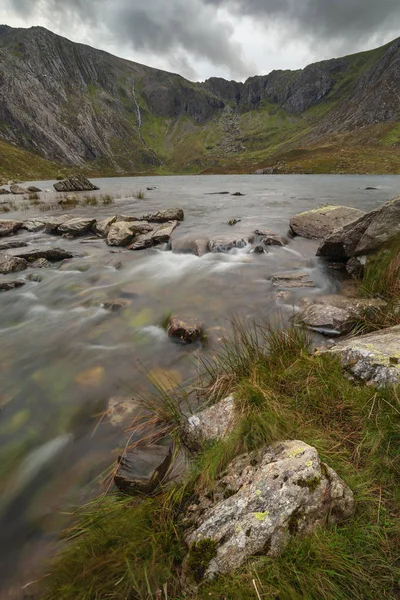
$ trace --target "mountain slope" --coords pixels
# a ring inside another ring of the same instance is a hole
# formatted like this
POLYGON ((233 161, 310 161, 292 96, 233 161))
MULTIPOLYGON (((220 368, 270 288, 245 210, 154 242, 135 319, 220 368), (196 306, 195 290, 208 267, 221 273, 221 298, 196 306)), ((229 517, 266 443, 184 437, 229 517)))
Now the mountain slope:
MULTIPOLYGON (((182 77, 122 59, 84 45, 71 42, 42 28, 18 29, 0 25, 0 140, 70 168, 78 167, 92 173, 189 172, 213 171, 218 172, 246 172, 258 166, 275 165, 278 171, 368 171, 398 172, 400 168, 397 153, 400 136, 400 39, 381 48, 347 57, 320 62, 297 71, 275 71, 265 76, 252 77, 243 83, 214 78, 202 83, 192 83, 182 77)), ((8 168, 2 175, 14 175, 8 168)))

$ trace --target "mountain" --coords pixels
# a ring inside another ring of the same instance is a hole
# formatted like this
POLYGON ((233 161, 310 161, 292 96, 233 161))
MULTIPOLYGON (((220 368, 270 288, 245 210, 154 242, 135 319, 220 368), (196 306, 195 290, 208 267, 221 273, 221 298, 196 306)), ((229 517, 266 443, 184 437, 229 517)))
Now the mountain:
POLYGON ((179 76, 116 57, 85 45, 74 43, 43 28, 17 29, 0 24, 0 177, 46 176, 58 170, 81 170, 89 174, 229 172, 251 172, 260 167, 272 166, 278 172, 400 172, 400 38, 375 50, 336 59, 326 60, 296 71, 274 71, 268 75, 253 77, 242 83, 212 77, 203 83, 193 83, 179 76))

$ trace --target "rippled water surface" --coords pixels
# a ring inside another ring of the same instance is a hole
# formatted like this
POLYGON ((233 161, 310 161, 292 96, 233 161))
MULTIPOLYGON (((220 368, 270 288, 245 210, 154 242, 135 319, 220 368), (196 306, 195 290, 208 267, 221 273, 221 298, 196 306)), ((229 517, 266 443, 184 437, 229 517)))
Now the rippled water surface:
MULTIPOLYGON (((182 383, 196 373, 196 353, 215 351, 221 331, 229 331, 231 318, 236 315, 248 318, 291 316, 302 297, 334 291, 339 283, 315 257, 317 242, 296 238, 285 248, 272 247, 267 255, 249 254, 249 248, 199 257, 189 254, 175 254, 162 247, 135 252, 108 247, 103 240, 70 240, 39 233, 20 233, 14 239, 23 239, 33 246, 54 245, 75 251, 79 257, 36 271, 44 279, 39 283, 27 281, 23 288, 0 294, 0 583, 4 590, 15 581, 27 581, 40 567, 65 523, 64 511, 86 500, 101 485, 93 482, 119 454, 127 439, 123 424, 111 423, 109 416, 101 417, 112 397, 133 398, 148 389, 146 371, 163 384, 171 378, 182 383), (170 312, 202 321, 210 335, 210 346, 181 347, 169 341, 161 325, 170 312), (308 271, 317 288, 298 290, 283 300, 269 280, 275 272, 300 269, 308 271), (124 311, 109 313, 100 306, 104 300, 126 299, 129 303, 124 311)), ((267 228, 286 235, 291 215, 329 202, 370 210, 400 192, 400 176, 206 176, 194 177, 94 179, 102 192, 117 197, 112 205, 87 206, 68 211, 75 216, 93 216, 99 220, 113 214, 139 215, 174 206, 185 209, 185 221, 174 231, 173 238, 189 234, 212 238, 221 235, 248 236, 256 229, 267 228), (134 192, 155 186, 141 201, 132 197, 134 192), (245 196, 212 195, 221 191, 240 192, 245 196), (242 219, 234 228, 226 223, 232 218, 242 219), (368 185, 379 189, 366 191, 368 185)), ((41 213, 34 205, 28 210, 11 212, 1 217, 27 219, 39 215, 61 214, 59 209, 41 213)), ((53 193, 42 193, 41 202, 55 202, 53 193)), ((51 189, 53 182, 35 182, 42 189, 51 189)), ((27 270, 16 276, 27 277, 27 270)))

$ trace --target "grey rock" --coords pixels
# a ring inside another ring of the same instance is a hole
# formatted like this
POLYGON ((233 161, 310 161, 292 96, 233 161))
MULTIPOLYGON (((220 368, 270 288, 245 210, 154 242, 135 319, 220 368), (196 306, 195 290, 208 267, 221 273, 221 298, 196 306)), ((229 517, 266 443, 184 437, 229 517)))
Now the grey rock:
POLYGON ((346 263, 345 267, 346 271, 350 277, 357 279, 361 279, 363 275, 364 271, 364 265, 360 260, 360 259, 356 257, 351 257, 346 263))
POLYGON ((282 236, 276 234, 274 235, 269 235, 265 237, 262 239, 262 243, 263 243, 268 246, 277 246, 282 247, 287 245, 288 243, 288 239, 282 236))
POLYGON ((81 218, 73 218, 75 219, 68 220, 58 226, 58 232, 68 234, 74 236, 78 236, 83 235, 89 231, 96 222, 96 219, 90 218, 91 219, 81 218))
MULTIPOLYGON (((45 233, 52 234, 58 234, 58 229, 63 223, 68 221, 74 218, 68 214, 63 214, 65 215, 56 216, 43 219, 44 225, 44 229, 45 233)), ((25 224, 25 229, 26 227, 27 221, 25 224)))
POLYGON ((183 344, 187 344, 192 343, 201 339, 203 333, 203 329, 202 324, 191 321, 185 321, 178 318, 172 315, 169 320, 167 328, 167 332, 168 336, 179 342, 183 344))
POLYGON ((197 256, 201 256, 209 252, 208 245, 209 241, 208 238, 199 238, 195 236, 191 235, 187 235, 182 237, 176 238, 173 239, 171 245, 172 252, 177 253, 189 253, 193 254, 197 256))
POLYGON ((391 327, 367 335, 354 337, 344 340, 338 343, 332 348, 326 351, 330 354, 339 356, 345 368, 351 372, 354 376, 370 384, 380 387, 390 384, 396 384, 400 383, 400 326, 391 327))
POLYGON ((6 195, 11 193, 10 191, 4 188, 0 188, 0 195, 6 195))
POLYGON ((66 259, 74 258, 72 253, 60 248, 54 247, 33 248, 29 248, 26 250, 20 250, 13 252, 13 257, 18 257, 27 261, 33 263, 39 259, 45 259, 51 262, 57 262, 66 259))
POLYGON ((154 230, 148 233, 135 237, 134 242, 127 247, 131 250, 139 250, 152 247, 158 245, 169 242, 171 235, 175 228, 179 225, 179 221, 172 221, 160 225, 154 223, 150 224, 154 227, 154 230))
POLYGON ((147 233, 153 230, 153 227, 147 223, 145 223, 138 221, 128 222, 125 221, 121 222, 116 222, 111 225, 107 237, 107 244, 113 246, 128 246, 136 235, 140 234, 147 233))
POLYGON ((12 194, 18 195, 22 195, 27 193, 27 189, 24 188, 16 184, 14 184, 10 186, 10 190, 12 194))
POLYGON ((148 445, 141 447, 139 446, 132 451, 127 453, 122 457, 120 457, 119 464, 114 480, 117 487, 126 493, 132 494, 151 493, 166 479, 172 463, 172 452, 168 447, 157 445, 148 445))
POLYGON ((311 288, 316 287, 310 276, 307 272, 297 271, 293 271, 289 272, 278 273, 272 276, 271 282, 272 280, 273 285, 285 288, 311 288))
POLYGON ((13 235, 21 228, 23 224, 21 221, 11 220, 0 220, 0 237, 4 237, 8 236, 13 235))
POLYGON ((250 251, 251 254, 255 253, 258 254, 262 254, 267 252, 267 249, 261 244, 257 244, 259 245, 254 246, 250 251))
POLYGON ((21 280, 14 280, 16 281, 0 282, 0 292, 9 291, 15 289, 16 289, 25 285, 25 282, 21 280))
POLYGON ((31 266, 34 268, 48 268, 50 265, 50 263, 46 258, 42 257, 44 258, 39 258, 33 262, 32 262, 31 266))
POLYGON ((181 428, 181 437, 186 447, 192 452, 196 452, 202 449, 206 442, 221 439, 231 431, 234 427, 236 418, 234 397, 232 395, 217 403, 189 417, 184 423, 181 428))
POLYGON ((64 180, 56 182, 53 186, 57 192, 62 192, 89 191, 98 190, 99 188, 90 182, 87 178, 82 175, 74 175, 64 180))
POLYGON ((293 536, 309 535, 318 527, 341 523, 352 517, 354 510, 354 500, 352 492, 333 470, 321 462, 316 449, 301 441, 294 440, 277 443, 258 451, 236 458, 227 468, 223 477, 216 482, 212 500, 201 496, 197 505, 193 507, 190 519, 191 529, 186 536, 190 554, 201 540, 215 541, 215 556, 205 568, 204 575, 208 579, 219 573, 228 573, 239 567, 249 558, 258 554, 275 557, 282 553, 293 536))
POLYGON ((115 222, 119 223, 122 222, 139 222, 141 219, 135 216, 129 215, 117 215, 115 219, 115 222))
POLYGON ((112 312, 114 312, 122 310, 126 308, 131 304, 130 301, 126 300, 116 300, 112 301, 106 301, 102 302, 100 306, 103 308, 112 312))
POLYGON ((321 239, 332 233, 336 230, 355 221, 366 214, 362 211, 356 209, 343 206, 332 206, 327 206, 315 209, 298 214, 292 217, 290 221, 290 228, 295 234, 305 238, 316 239, 321 239))
POLYGON ((225 253, 230 251, 235 248, 244 248, 247 244, 247 240, 243 238, 233 238, 226 236, 222 236, 220 237, 209 241, 208 247, 211 252, 220 252, 225 253))
POLYGON ((13 240, 8 242, 0 243, 0 251, 4 251, 5 250, 19 248, 28 246, 27 242, 13 240))
POLYGON ((38 193, 42 192, 42 190, 35 186, 28 186, 27 189, 28 192, 34 193, 38 193))
POLYGON ((354 222, 344 226, 325 238, 318 249, 317 254, 319 256, 336 259, 337 258, 344 259, 369 254, 379 249, 397 237, 400 233, 400 197, 396 197, 385 204, 380 208, 366 214, 354 222))
POLYGON ((295 321, 304 325, 313 330, 328 336, 345 334, 351 331, 353 325, 352 318, 352 313, 344 308, 323 304, 314 304, 299 312, 295 317, 295 321))
POLYGON ((28 265, 27 266, 27 261, 22 258, 17 257, 8 255, 0 255, 0 274, 6 274, 21 271, 26 269, 28 265))
POLYGON ((22 229, 25 229, 30 232, 37 232, 45 229, 46 224, 46 220, 44 219, 32 219, 25 221, 22 226, 22 229))
POLYGON ((150 222, 164 223, 170 221, 184 221, 184 213, 182 209, 176 208, 171 208, 166 210, 148 214, 141 217, 141 220, 146 220, 150 222))

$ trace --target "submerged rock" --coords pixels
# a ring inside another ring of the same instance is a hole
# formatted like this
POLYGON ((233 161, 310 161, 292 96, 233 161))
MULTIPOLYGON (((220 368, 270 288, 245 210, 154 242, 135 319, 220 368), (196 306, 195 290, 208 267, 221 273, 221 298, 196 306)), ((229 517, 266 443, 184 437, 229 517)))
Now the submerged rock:
POLYGON ((114 480, 117 487, 126 493, 133 494, 143 493, 148 494, 154 491, 166 478, 170 469, 173 455, 171 449, 167 447, 158 445, 148 445, 146 446, 139 446, 135 449, 127 453, 119 459, 119 465, 114 480))
POLYGON ((188 344, 197 341, 202 337, 203 333, 203 329, 201 324, 193 322, 189 322, 181 320, 174 316, 171 316, 168 323, 167 330, 168 336, 184 344, 188 344))
POLYGON ((178 208, 171 208, 166 210, 148 214, 141 217, 141 220, 146 220, 151 222, 164 223, 170 221, 184 221, 184 213, 182 209, 178 208))
POLYGON ((0 238, 3 237, 9 236, 14 234, 21 228, 23 224, 21 221, 11 220, 0 220, 0 238))
POLYGON ((333 233, 325 238, 319 247, 317 252, 317 256, 325 257, 331 259, 342 259, 369 254, 378 250, 395 238, 400 234, 400 196, 389 201, 380 208, 366 214, 355 221, 337 230, 333 233))
POLYGON ((334 355, 339 356, 342 362, 343 366, 358 378, 369 383, 380 387, 390 384, 396 384, 400 383, 400 325, 394 327, 388 328, 366 335, 349 338, 338 343, 332 348, 324 352, 334 355))
POLYGON ((0 292, 8 291, 21 287, 25 285, 25 282, 21 280, 13 280, 15 281, 4 282, 0 282, 0 292))
POLYGON ((73 218, 62 223, 58 228, 58 233, 67 234, 74 236, 78 236, 83 235, 89 231, 96 222, 96 219, 90 218, 73 218))
POLYGON ((275 234, 273 235, 268 235, 262 239, 262 243, 263 243, 268 246, 281 246, 279 247, 286 246, 288 243, 288 239, 282 236, 275 234))
POLYGON ((332 233, 337 229, 355 221, 366 214, 357 209, 341 206, 332 206, 327 206, 315 209, 298 214, 292 217, 290 221, 290 228, 295 234, 305 238, 316 239, 321 239, 332 233))
POLYGON ((181 432, 181 437, 185 445, 190 451, 195 452, 200 451, 206 441, 215 441, 222 438, 233 429, 235 422, 235 405, 233 396, 229 396, 223 400, 189 417, 186 422, 182 425, 181 432))
POLYGON ((102 302, 100 306, 106 310, 108 310, 112 312, 114 312, 127 308, 132 303, 128 300, 115 300, 113 301, 106 301, 102 302))
POLYGON ((189 253, 193 254, 197 256, 201 256, 209 252, 208 244, 209 242, 208 238, 199 238, 189 235, 178 238, 175 238, 172 242, 171 248, 173 253, 189 253))
POLYGON ((27 261, 22 258, 17 257, 8 255, 0 255, 0 274, 6 274, 14 272, 18 272, 26 269, 28 265, 27 261))
POLYGON ((255 246, 250 250, 251 255, 252 254, 256 253, 260 254, 267 253, 267 249, 261 244, 259 244, 255 246))
POLYGON ((107 416, 112 426, 119 426, 129 418, 131 418, 134 412, 138 407, 138 405, 131 397, 115 396, 109 399, 108 403, 107 412, 107 416))
POLYGON ((354 498, 350 489, 331 468, 321 462, 316 449, 301 441, 294 440, 276 443, 268 447, 237 458, 225 469, 225 475, 216 481, 212 499, 200 496, 198 504, 193 507, 190 519, 192 527, 186 538, 189 548, 189 554, 186 562, 187 576, 193 576, 198 583, 203 576, 208 578, 220 573, 228 573, 239 567, 249 558, 258 554, 274 557, 278 556, 284 551, 292 536, 310 535, 318 526, 340 523, 350 518, 354 510, 354 498), (190 573, 191 557, 208 542, 213 544, 214 551, 200 572, 190 573))
POLYGON ((290 272, 278 273, 273 275, 271 280, 274 286, 279 286, 285 288, 309 288, 316 287, 310 276, 307 272, 297 271, 290 272))
POLYGON ((61 192, 87 191, 99 190, 99 188, 90 182, 87 178, 82 175, 74 175, 64 180, 58 182, 53 185, 56 191, 61 192))

